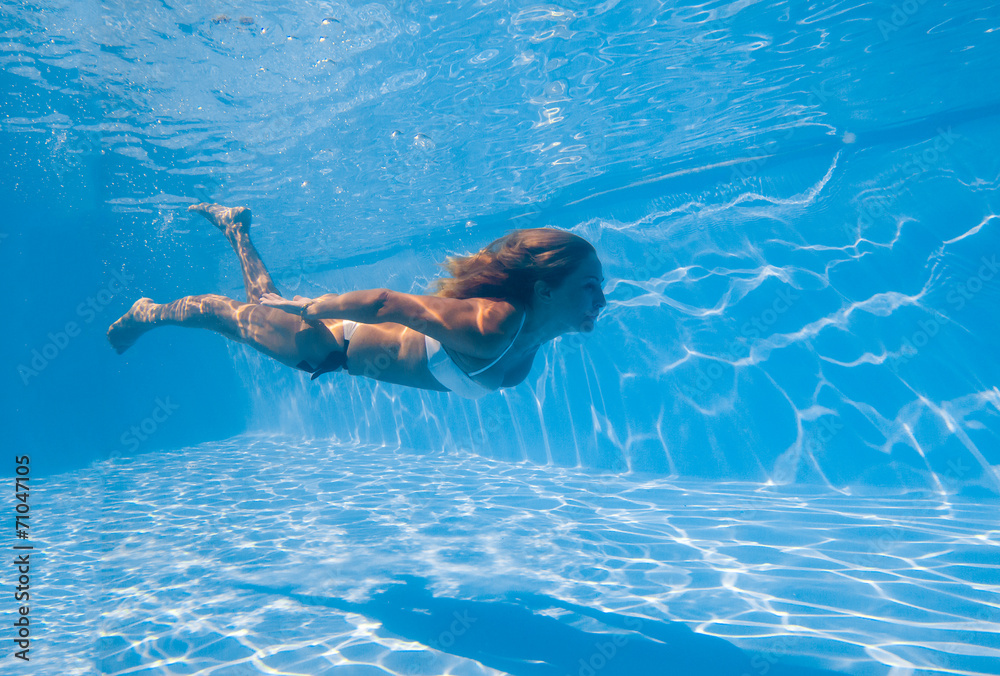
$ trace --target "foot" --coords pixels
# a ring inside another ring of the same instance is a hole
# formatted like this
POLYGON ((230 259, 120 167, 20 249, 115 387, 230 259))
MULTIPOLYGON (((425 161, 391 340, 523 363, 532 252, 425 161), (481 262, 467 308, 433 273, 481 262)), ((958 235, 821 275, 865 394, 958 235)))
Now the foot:
POLYGON ((200 213, 228 237, 232 232, 249 233, 252 215, 250 209, 243 207, 225 207, 217 204, 199 203, 188 207, 188 211, 200 213))
POLYGON ((112 346, 118 354, 122 354, 147 330, 152 327, 144 319, 148 317, 149 311, 155 304, 150 298, 140 298, 133 305, 128 312, 112 324, 109 328, 107 334, 108 339, 112 346))

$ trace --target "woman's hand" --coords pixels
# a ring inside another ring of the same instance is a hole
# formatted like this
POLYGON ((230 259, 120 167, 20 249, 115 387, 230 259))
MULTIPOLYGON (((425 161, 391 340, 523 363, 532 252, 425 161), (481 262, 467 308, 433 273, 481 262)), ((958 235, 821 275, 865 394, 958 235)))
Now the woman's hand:
POLYGON ((265 306, 272 307, 296 315, 302 316, 304 309, 308 307, 314 300, 300 296, 295 296, 293 300, 286 299, 275 293, 265 293, 260 296, 259 304, 265 306))

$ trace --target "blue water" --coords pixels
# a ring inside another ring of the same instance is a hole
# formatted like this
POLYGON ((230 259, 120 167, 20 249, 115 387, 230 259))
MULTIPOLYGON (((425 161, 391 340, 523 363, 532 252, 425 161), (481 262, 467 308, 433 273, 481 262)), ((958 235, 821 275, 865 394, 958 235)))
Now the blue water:
POLYGON ((998 4, 914 2, 892 4, 744 2, 702 4, 332 3, 141 6, 121 2, 2 4, 2 189, 9 198, 0 231, 0 265, 9 293, 2 400, 10 477, 18 454, 31 457, 33 586, 31 663, 13 657, 12 570, 4 570, 2 673, 589 674, 1000 674, 1000 606, 997 595, 1000 477, 998 128, 998 4), (609 303, 594 335, 544 347, 525 384, 475 402, 334 374, 316 382, 212 334, 174 329, 151 332, 120 358, 105 344, 104 329, 140 295, 162 302, 195 292, 243 296, 237 260, 221 236, 185 208, 206 199, 254 210, 254 240, 282 290, 305 295, 376 286, 421 293, 446 254, 473 250, 512 228, 554 224, 589 238, 603 260, 609 303))

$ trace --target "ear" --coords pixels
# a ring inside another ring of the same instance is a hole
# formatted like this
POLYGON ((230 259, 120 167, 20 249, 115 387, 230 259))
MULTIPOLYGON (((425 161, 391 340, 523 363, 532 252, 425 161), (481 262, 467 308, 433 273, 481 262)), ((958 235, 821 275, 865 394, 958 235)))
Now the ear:
POLYGON ((542 280, 537 280, 534 284, 534 292, 536 299, 546 302, 550 302, 551 300, 553 288, 549 284, 542 280))

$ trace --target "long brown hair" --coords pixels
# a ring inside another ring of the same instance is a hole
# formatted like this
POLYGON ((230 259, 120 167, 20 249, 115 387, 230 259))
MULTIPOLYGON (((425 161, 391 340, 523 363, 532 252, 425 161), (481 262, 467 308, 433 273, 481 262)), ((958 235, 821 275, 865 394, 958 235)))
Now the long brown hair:
POLYGON ((533 228, 516 230, 494 241, 477 253, 467 256, 451 256, 442 265, 452 276, 435 280, 433 287, 435 295, 453 298, 496 298, 530 304, 533 295, 535 282, 541 280, 552 286, 557 286, 578 267, 582 260, 595 251, 594 247, 585 239, 565 231, 552 228, 533 228))

